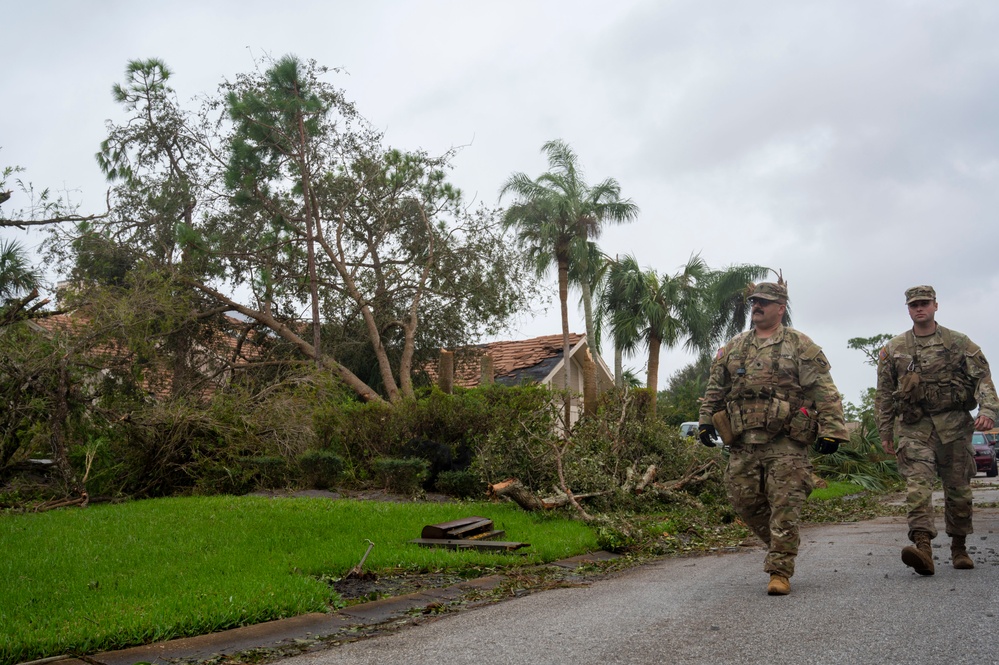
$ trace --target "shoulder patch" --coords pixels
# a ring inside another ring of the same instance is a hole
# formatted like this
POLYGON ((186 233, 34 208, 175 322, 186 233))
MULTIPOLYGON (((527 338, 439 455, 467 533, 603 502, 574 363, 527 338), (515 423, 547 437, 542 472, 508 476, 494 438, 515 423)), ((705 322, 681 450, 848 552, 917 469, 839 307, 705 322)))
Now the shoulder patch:
POLYGON ((824 356, 823 355, 822 349, 809 338, 803 335, 800 340, 799 352, 802 359, 808 361, 824 356))

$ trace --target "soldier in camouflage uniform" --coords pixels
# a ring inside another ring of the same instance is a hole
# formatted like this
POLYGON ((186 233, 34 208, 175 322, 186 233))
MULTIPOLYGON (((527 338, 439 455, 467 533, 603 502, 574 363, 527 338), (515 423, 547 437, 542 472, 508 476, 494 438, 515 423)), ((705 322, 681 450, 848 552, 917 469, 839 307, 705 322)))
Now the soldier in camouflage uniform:
POLYGON ((820 347, 804 334, 783 324, 788 295, 783 283, 760 283, 750 298, 753 329, 736 336, 718 351, 699 414, 699 434, 704 445, 713 446, 717 428, 731 448, 726 478, 729 497, 742 519, 768 547, 764 570, 771 575, 767 591, 771 596, 788 594, 799 543, 798 521, 804 503, 813 488, 812 471, 807 448, 814 444, 819 452, 832 454, 847 437, 840 395, 830 375, 830 366, 820 347))
POLYGON ((975 566, 966 550, 966 536, 972 533, 972 494, 969 480, 977 473, 971 440, 973 430, 988 430, 994 426, 999 404, 987 361, 980 348, 966 336, 938 325, 934 318, 938 307, 935 291, 931 286, 916 286, 904 292, 913 328, 889 341, 879 354, 876 406, 879 432, 885 452, 896 455, 899 470, 907 481, 908 537, 914 544, 902 549, 902 561, 921 575, 934 575, 934 564, 930 541, 937 536, 932 505, 932 486, 938 475, 944 490, 945 528, 951 539, 952 566, 958 569, 970 569, 975 566), (975 419, 968 413, 978 405, 979 409, 975 419), (893 440, 898 431, 897 451, 893 440))

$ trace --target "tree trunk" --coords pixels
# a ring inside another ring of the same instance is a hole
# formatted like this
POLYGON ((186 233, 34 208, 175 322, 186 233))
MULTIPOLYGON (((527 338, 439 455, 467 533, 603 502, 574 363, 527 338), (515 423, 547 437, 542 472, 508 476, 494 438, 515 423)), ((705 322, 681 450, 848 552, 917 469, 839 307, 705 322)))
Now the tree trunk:
POLYGON ((442 392, 449 394, 453 393, 454 371, 454 354, 453 352, 442 349, 440 355, 438 369, 438 385, 442 392))
MULTIPOLYGON (((389 402, 395 403, 401 400, 400 389, 392 370, 392 366, 382 340, 381 334, 370 305, 364 304, 359 306, 359 311, 363 320, 377 360, 380 374, 389 402)), ((315 239, 343 281, 343 285, 349 296, 357 303, 366 303, 342 255, 320 233, 315 239)), ((407 355, 411 359, 412 355, 411 338, 407 336, 402 362, 406 362, 407 355)), ((413 328, 405 327, 407 335, 414 329, 415 324, 413 328)), ((409 379, 408 368, 403 374, 409 379)), ((340 366, 338 373, 345 369, 340 366)))
POLYGON ((425 208, 421 204, 419 208, 421 218, 427 233, 427 248, 426 261, 422 268, 419 281, 403 325, 404 331, 404 345, 399 364, 399 377, 400 389, 404 397, 409 398, 414 397, 415 393, 412 382, 412 363, 416 347, 415 337, 419 322, 419 310, 423 295, 426 289, 435 260, 435 249, 436 243, 434 230, 426 214, 425 208))
MULTIPOLYGON (((267 327, 287 341, 293 344, 306 356, 313 358, 320 351, 296 334, 291 328, 277 320, 268 313, 246 307, 210 287, 190 278, 180 278, 183 282, 199 290, 235 311, 248 317, 267 327)), ((382 398, 363 381, 344 366, 330 358, 325 364, 365 401, 385 402, 382 398)))
POLYGON ((320 335, 321 325, 318 291, 318 283, 315 250, 315 235, 320 231, 318 215, 315 211, 312 197, 310 173, 307 155, 308 146, 303 115, 298 111, 297 116, 297 127, 299 134, 299 142, 297 158, 298 166, 300 170, 304 212, 306 225, 307 265, 310 291, 312 318, 313 345, 316 350, 315 359, 317 369, 322 367, 321 339, 320 335))
POLYGON ((564 437, 568 437, 571 426, 571 365, 568 314, 568 257, 558 257, 558 282, 563 340, 563 365, 565 394, 564 399, 564 437))
POLYGON ((546 508, 543 502, 530 490, 517 479, 509 479, 490 486, 489 491, 490 495, 497 498, 509 498, 525 510, 533 512, 542 510, 546 508))
POLYGON ((650 335, 649 340, 649 359, 647 371, 647 386, 649 393, 649 416, 656 417, 657 413, 657 404, 658 382, 660 352, 662 344, 661 340, 654 335, 650 335))
POLYGON ((583 391, 583 395, 584 413, 588 416, 595 416, 597 412, 597 406, 598 394, 596 382, 596 364, 589 350, 586 348, 583 359, 583 380, 584 384, 583 391))
POLYGON ((594 329, 594 323, 592 309, 592 296, 590 284, 584 280, 581 284, 582 297, 584 313, 585 332, 586 332, 588 344, 591 348, 596 349, 596 345, 594 329))
POLYGON ((85 505, 87 498, 85 488, 81 486, 73 470, 68 458, 67 427, 69 416, 69 396, 70 388, 68 364, 68 358, 64 356, 59 361, 57 370, 58 374, 57 386, 53 399, 53 403, 50 421, 51 441, 54 461, 65 487, 67 494, 76 494, 82 497, 85 505))
POLYGON ((551 497, 541 498, 525 486, 517 479, 508 479, 499 483, 489 486, 489 495, 496 498, 508 498, 516 503, 526 511, 533 512, 562 507, 572 504, 574 499, 579 500, 608 494, 612 491, 606 491, 581 494, 575 494, 571 497, 563 491, 551 497))
POLYGON ((179 330, 172 332, 168 337, 168 347, 172 354, 172 371, 170 393, 174 397, 185 395, 194 382, 195 373, 191 365, 192 337, 189 323, 181 326, 179 330))
POLYGON ((624 389, 623 363, 623 352, 620 346, 619 347, 615 340, 614 359, 615 385, 618 389, 624 389))

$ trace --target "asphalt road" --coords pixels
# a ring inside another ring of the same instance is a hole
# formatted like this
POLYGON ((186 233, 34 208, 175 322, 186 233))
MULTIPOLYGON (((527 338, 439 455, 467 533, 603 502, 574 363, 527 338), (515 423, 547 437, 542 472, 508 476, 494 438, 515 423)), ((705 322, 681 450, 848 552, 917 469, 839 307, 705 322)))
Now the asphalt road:
MULTIPOLYGON (((900 562, 900 549, 907 544, 904 518, 883 518, 869 522, 815 526, 804 529, 790 596, 767 597, 762 547, 731 553, 663 561, 629 570, 585 587, 548 591, 461 613, 393 633, 283 660, 280 665, 325 665, 330 663, 537 664, 657 663, 723 664, 770 663, 989 664, 999 662, 999 508, 976 508, 975 534, 967 539, 975 570, 959 571, 950 566, 949 539, 942 535, 934 541, 937 573, 930 577, 918 576, 900 562)), ((995 501, 996 489, 976 489, 976 502, 995 501)))

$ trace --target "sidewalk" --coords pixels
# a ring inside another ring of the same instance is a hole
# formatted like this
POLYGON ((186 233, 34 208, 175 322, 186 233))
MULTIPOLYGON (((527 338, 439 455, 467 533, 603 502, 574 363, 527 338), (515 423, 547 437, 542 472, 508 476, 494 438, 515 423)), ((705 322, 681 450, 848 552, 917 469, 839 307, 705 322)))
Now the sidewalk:
MULTIPOLYGON (((999 479, 986 478, 985 476, 980 474, 971 480, 972 487, 975 506, 995 504, 999 504, 999 479)), ((933 504, 935 508, 942 508, 944 497, 942 489, 933 491, 933 504)), ((904 491, 899 497, 887 502, 890 505, 898 505, 903 506, 907 503, 904 491)))
MULTIPOLYGON (((195 637, 185 638, 87 656, 86 661, 69 656, 43 659, 20 665, 95 665, 133 665, 138 662, 156 665, 175 665, 179 661, 195 662, 257 650, 267 650, 278 655, 294 655, 341 641, 352 641, 371 633, 414 622, 423 616, 429 616, 468 595, 494 590, 508 578, 503 575, 493 575, 445 587, 354 605, 332 613, 314 613, 195 637)), ((584 565, 615 559, 617 555, 599 551, 554 562, 549 565, 572 570, 584 565)), ((471 607, 493 601, 486 599, 467 603, 464 607, 471 607)))

